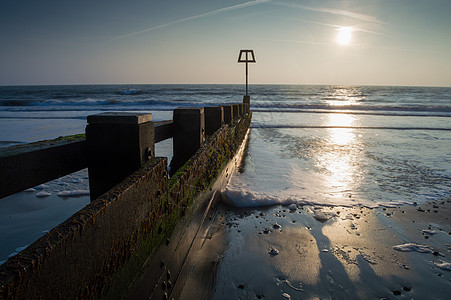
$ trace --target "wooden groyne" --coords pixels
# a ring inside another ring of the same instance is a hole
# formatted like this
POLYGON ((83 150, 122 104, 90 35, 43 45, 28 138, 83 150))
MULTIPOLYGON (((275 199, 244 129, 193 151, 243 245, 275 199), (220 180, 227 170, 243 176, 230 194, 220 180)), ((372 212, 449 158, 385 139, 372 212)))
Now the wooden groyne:
POLYGON ((187 263, 188 253, 196 244, 196 237, 203 222, 208 217, 219 198, 219 191, 226 183, 240 155, 239 151, 248 133, 252 115, 247 104, 236 104, 228 106, 175 109, 172 121, 152 122, 152 114, 107 113, 89 116, 85 135, 5 148, 0 154, 0 198, 88 167, 89 172, 91 203, 9 260, 0 267, 0 299, 24 299, 113 298, 123 298, 142 275, 147 276, 146 297, 157 299, 168 297, 177 297, 184 280, 183 268, 187 263), (155 143, 172 137, 174 155, 168 172, 168 158, 155 156, 155 143))

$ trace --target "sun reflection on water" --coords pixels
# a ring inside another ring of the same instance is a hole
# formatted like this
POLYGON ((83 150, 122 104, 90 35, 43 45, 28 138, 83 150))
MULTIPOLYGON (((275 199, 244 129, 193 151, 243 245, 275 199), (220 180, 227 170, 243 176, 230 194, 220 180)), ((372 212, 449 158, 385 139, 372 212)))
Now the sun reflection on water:
POLYGON ((324 99, 328 105, 333 106, 346 106, 357 105, 366 98, 364 92, 361 88, 357 87, 333 87, 324 99))
POLYGON ((330 128, 328 129, 331 142, 335 144, 342 145, 350 144, 354 139, 354 129, 349 127, 353 127, 355 119, 352 115, 346 114, 329 114, 328 117, 326 126, 335 127, 346 127, 348 128, 330 128))
POLYGON ((323 151, 319 152, 316 161, 318 166, 322 172, 324 181, 323 183, 329 195, 335 198, 346 197, 350 197, 355 189, 358 181, 357 175, 359 166, 358 162, 360 153, 360 148, 354 128, 356 120, 354 116, 347 114, 329 114, 324 124, 327 128, 327 133, 324 142, 325 143, 323 151))

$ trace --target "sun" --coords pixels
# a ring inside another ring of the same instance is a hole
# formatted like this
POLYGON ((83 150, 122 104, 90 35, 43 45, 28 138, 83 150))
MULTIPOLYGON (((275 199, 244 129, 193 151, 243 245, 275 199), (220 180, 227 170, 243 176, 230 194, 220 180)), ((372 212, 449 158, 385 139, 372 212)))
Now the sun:
POLYGON ((351 42, 352 36, 352 34, 351 34, 353 30, 351 27, 341 27, 338 29, 338 33, 336 37, 336 42, 341 45, 347 45, 351 42))

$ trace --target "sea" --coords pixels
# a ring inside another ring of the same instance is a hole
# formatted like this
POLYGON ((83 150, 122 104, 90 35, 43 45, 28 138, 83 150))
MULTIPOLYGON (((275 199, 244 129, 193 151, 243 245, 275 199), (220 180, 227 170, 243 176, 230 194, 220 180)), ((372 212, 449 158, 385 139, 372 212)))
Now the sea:
MULTIPOLYGON (((250 85, 249 91, 253 116, 245 158, 223 193, 223 200, 234 207, 254 207, 276 205, 360 206, 371 207, 418 204, 428 201, 451 201, 451 87, 345 86, 289 85, 250 85)), ((245 89, 243 85, 63 85, 57 86, 0 86, 0 148, 84 132, 88 115, 109 111, 151 112, 155 121, 172 119, 172 110, 178 107, 201 107, 241 103, 245 89)), ((78 172, 0 200, 0 264, 89 203, 87 170, 78 172)), ((157 143, 156 155, 172 158, 172 140, 157 143)))

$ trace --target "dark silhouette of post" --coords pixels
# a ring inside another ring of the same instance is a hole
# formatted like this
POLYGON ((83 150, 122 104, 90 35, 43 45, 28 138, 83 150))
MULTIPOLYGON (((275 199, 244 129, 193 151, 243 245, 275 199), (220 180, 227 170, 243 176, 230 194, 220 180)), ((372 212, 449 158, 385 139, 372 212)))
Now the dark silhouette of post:
POLYGON ((253 50, 240 50, 239 58, 238 59, 238 63, 245 63, 245 67, 246 87, 246 93, 244 97, 243 98, 243 103, 250 104, 250 97, 248 94, 248 63, 256 63, 255 56, 253 50))
POLYGON ((194 153, 198 150, 205 140, 205 115, 203 107, 193 107, 189 108, 178 108, 173 111, 173 157, 170 166, 170 174, 171 176, 182 166, 186 163, 194 153))
POLYGON ((87 116, 88 124, 86 128, 86 138, 88 149, 88 167, 91 201, 96 199, 119 183, 143 165, 148 160, 153 157, 155 152, 154 131, 154 125, 152 121, 152 114, 142 113, 108 112, 87 116))
POLYGON ((233 112, 233 106, 231 105, 224 105, 226 106, 221 106, 223 107, 224 117, 224 123, 231 125, 234 117, 233 112))
POLYGON ((213 107, 204 107, 205 129, 205 134, 209 136, 210 136, 222 126, 224 122, 224 112, 223 107, 219 106, 215 106, 213 107))

